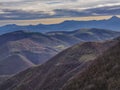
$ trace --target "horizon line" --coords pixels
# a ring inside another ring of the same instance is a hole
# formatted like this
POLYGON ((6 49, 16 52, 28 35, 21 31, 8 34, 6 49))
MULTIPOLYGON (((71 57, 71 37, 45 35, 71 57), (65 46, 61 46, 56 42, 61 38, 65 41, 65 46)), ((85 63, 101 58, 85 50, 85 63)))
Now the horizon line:
POLYGON ((114 16, 120 17, 120 15, 111 15, 107 16, 93 16, 79 17, 70 17, 56 18, 49 18, 41 19, 27 20, 1 20, 0 22, 0 26, 9 25, 10 24, 14 24, 22 26, 27 25, 36 25, 41 24, 48 25, 53 24, 57 24, 67 21, 72 21, 70 20, 77 21, 84 21, 99 20, 103 20, 108 19, 114 16))

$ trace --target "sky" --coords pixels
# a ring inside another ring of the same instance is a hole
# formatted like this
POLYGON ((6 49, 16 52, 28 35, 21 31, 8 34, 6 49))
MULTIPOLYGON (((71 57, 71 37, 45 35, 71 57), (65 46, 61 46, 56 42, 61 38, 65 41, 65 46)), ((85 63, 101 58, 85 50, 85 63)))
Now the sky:
POLYGON ((7 21, 13 20, 13 21, 18 20, 35 20, 57 18, 68 18, 81 17, 98 16, 105 16, 120 15, 120 0, 0 0, 0 24, 2 24, 2 22, 7 23, 7 21), (6 21, 4 21, 5 19, 6 21))

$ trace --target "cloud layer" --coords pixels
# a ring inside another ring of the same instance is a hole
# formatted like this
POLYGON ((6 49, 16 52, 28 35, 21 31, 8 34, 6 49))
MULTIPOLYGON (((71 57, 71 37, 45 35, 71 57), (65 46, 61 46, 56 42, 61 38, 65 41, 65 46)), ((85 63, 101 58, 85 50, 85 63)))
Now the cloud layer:
POLYGON ((0 20, 10 20, 8 19, 15 20, 26 20, 33 19, 48 18, 65 17, 74 17, 85 16, 108 15, 119 15, 120 13, 120 0, 87 0, 0 0, 0 20))

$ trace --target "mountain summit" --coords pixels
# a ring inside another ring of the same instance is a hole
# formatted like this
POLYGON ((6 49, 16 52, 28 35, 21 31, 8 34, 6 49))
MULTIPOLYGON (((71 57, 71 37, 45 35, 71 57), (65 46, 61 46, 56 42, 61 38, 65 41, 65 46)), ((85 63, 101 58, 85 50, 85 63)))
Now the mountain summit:
POLYGON ((115 21, 120 19, 118 16, 114 16, 109 19, 109 20, 114 21, 115 21))

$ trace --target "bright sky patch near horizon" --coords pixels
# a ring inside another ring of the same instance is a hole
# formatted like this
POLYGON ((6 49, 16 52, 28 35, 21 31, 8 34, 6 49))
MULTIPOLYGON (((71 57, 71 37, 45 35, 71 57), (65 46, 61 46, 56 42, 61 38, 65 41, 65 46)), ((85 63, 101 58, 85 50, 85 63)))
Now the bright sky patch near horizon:
POLYGON ((55 24, 63 22, 67 20, 71 20, 82 21, 95 20, 99 20, 108 19, 112 17, 113 16, 90 16, 88 17, 75 17, 71 18, 73 17, 69 18, 52 18, 48 19, 50 18, 43 19, 29 20, 4 20, 0 21, 0 26, 6 25, 7 24, 11 24, 24 25, 31 25, 44 24, 55 24))

